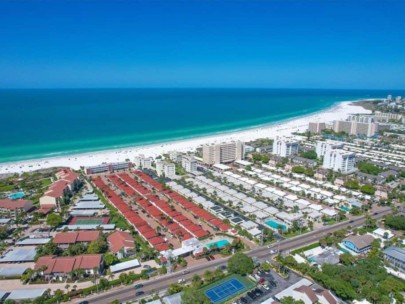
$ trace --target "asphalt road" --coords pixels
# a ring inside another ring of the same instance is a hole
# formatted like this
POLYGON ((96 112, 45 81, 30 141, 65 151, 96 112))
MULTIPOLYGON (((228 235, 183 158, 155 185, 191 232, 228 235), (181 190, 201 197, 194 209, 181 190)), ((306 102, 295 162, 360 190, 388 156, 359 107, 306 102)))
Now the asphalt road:
MULTIPOLYGON (((100 304, 110 303, 114 300, 118 300, 121 302, 136 300, 135 292, 141 290, 145 292, 144 296, 151 295, 168 288, 170 284, 175 283, 180 279, 190 280, 196 274, 200 275, 207 269, 213 270, 218 267, 226 264, 229 257, 217 259, 208 263, 187 268, 188 273, 185 274, 181 271, 165 275, 142 282, 144 287, 136 291, 133 286, 127 286, 118 288, 79 300, 76 300, 72 303, 78 303, 86 299, 89 303, 100 304)), ((334 225, 324 227, 315 231, 289 239, 286 239, 271 245, 270 247, 266 246, 256 248, 246 253, 249 256, 258 258, 259 260, 270 259, 270 250, 288 251, 313 243, 328 234, 343 228, 350 226, 354 228, 362 225, 365 220, 365 216, 361 216, 353 218, 349 221, 342 222, 334 225)), ((372 218, 377 219, 391 213, 391 208, 381 210, 376 214, 371 215, 372 218)))

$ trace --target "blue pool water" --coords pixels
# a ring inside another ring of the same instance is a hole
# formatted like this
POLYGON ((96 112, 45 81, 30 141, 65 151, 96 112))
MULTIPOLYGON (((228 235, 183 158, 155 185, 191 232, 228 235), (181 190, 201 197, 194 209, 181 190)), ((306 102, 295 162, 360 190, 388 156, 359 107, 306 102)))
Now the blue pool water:
POLYGON ((217 247, 217 248, 221 248, 226 246, 230 244, 228 240, 224 239, 225 240, 221 240, 214 242, 209 243, 204 246, 208 248, 209 249, 211 249, 216 243, 217 247))
POLYGON ((268 220, 270 221, 266 221, 265 223, 272 228, 277 229, 287 230, 287 226, 276 222, 273 220, 268 220))
POLYGON ((230 298, 230 296, 235 295, 240 291, 245 288, 244 284, 237 279, 235 278, 231 278, 231 279, 213 287, 209 289, 205 292, 206 296, 214 303, 220 302, 228 298, 230 298))
POLYGON ((23 192, 15 192, 17 193, 13 193, 9 195, 9 197, 11 200, 15 200, 23 198, 25 195, 25 193, 23 192))
POLYGON ((347 207, 343 206, 341 206, 338 208, 344 211, 349 212, 351 209, 347 207))

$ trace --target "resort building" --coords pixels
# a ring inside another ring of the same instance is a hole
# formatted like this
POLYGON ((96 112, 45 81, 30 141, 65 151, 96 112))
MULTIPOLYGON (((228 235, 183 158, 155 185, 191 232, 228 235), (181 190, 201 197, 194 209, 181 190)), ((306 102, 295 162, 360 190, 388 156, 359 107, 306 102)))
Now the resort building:
POLYGON ((191 173, 197 171, 197 162, 195 158, 191 156, 185 155, 183 155, 181 160, 182 166, 185 170, 187 172, 191 173))
POLYGON ((109 247, 113 254, 117 256, 119 259, 124 258, 132 254, 135 247, 134 239, 130 233, 121 231, 116 231, 107 237, 109 247))
POLYGON ((374 238, 373 236, 369 235, 351 235, 343 240, 342 242, 345 247, 350 250, 358 254, 367 252, 371 247, 371 243, 373 242, 374 238))
POLYGON ((78 178, 80 176, 74 172, 70 169, 63 169, 56 174, 57 180, 49 186, 48 190, 45 193, 39 200, 40 206, 41 207, 39 211, 45 213, 50 210, 57 208, 59 208, 59 204, 63 197, 66 191, 70 191, 73 189, 73 185, 78 178))
POLYGON ((323 157, 326 153, 336 149, 343 149, 344 145, 344 144, 340 142, 326 141, 317 141, 316 146, 316 152, 318 157, 323 157))
POLYGON ((177 163, 182 161, 182 153, 175 151, 171 151, 170 150, 169 155, 170 160, 177 163))
POLYGON ((65 257, 47 256, 39 257, 36 263, 34 269, 40 274, 38 275, 44 276, 46 280, 54 279, 61 280, 67 277, 74 271, 79 269, 88 275, 101 274, 103 269, 103 256, 100 254, 88 254, 71 257, 65 257))
POLYGON ((17 200, 5 199, 1 199, 0 202, 0 210, 1 214, 5 215, 10 213, 11 211, 16 213, 17 212, 27 212, 31 211, 34 207, 32 201, 28 200, 17 200))
POLYGON ((134 166, 138 169, 152 169, 153 158, 151 157, 144 158, 146 157, 142 154, 141 154, 137 156, 135 156, 134 161, 134 166))
POLYGON ((299 150, 299 142, 294 140, 282 138, 278 138, 274 140, 273 145, 273 154, 276 155, 283 157, 287 157, 291 155, 297 154, 299 150))
POLYGON ((95 166, 86 167, 86 174, 88 175, 100 173, 105 172, 112 172, 120 170, 126 170, 132 167, 132 163, 130 162, 116 162, 118 163, 102 164, 95 166))
POLYGON ((218 163, 230 163, 234 161, 243 159, 244 155, 244 143, 237 141, 232 141, 232 142, 216 144, 209 144, 203 145, 203 161, 205 164, 212 165, 218 163))
POLYGON ((308 131, 314 134, 319 134, 324 130, 326 129, 326 124, 323 122, 309 122, 308 131))
POLYGON ((383 251, 384 257, 384 259, 390 263, 390 267, 393 268, 397 268, 400 272, 405 273, 405 249, 394 246, 390 246, 383 251))
POLYGON ((160 161, 156 161, 156 171, 158 176, 162 176, 164 175, 166 177, 171 178, 175 177, 176 169, 175 164, 164 161, 158 160, 160 161))
POLYGON ((377 122, 382 122, 397 121, 401 121, 402 117, 403 117, 401 114, 397 113, 385 113, 377 111, 376 111, 374 115, 377 122))
POLYGON ((364 135, 368 137, 374 136, 378 131, 379 127, 378 123, 372 122, 368 122, 348 121, 337 120, 333 122, 333 128, 334 132, 344 132, 350 135, 364 135))
POLYGON ((354 172, 356 169, 355 165, 356 163, 356 156, 354 153, 342 150, 343 149, 337 149, 333 150, 330 150, 324 154, 323 164, 323 168, 327 169, 331 169, 336 172, 345 173, 345 174, 354 172))

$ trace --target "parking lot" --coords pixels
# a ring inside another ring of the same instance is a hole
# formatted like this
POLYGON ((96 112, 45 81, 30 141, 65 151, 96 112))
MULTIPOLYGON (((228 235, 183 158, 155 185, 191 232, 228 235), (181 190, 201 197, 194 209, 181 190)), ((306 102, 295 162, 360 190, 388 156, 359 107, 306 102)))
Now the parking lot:
POLYGON ((265 281, 261 284, 258 284, 257 288, 254 289, 248 292, 238 300, 233 303, 246 304, 260 303, 272 297, 293 284, 297 282, 302 278, 293 272, 290 272, 288 278, 284 278, 279 275, 273 271, 268 272, 270 273, 259 272, 256 274, 260 277, 260 281, 265 281))

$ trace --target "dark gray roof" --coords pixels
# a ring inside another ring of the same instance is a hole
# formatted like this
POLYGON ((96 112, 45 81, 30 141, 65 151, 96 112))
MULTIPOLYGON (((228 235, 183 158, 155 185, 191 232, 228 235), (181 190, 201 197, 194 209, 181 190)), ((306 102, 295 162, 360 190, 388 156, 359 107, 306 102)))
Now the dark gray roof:
POLYGON ((353 244, 360 250, 367 247, 371 245, 371 244, 374 239, 375 238, 370 235, 353 235, 344 239, 343 241, 347 241, 352 243, 353 244))
POLYGON ((401 261, 405 262, 405 249, 394 246, 391 246, 387 248, 383 251, 384 254, 394 258, 401 261))

